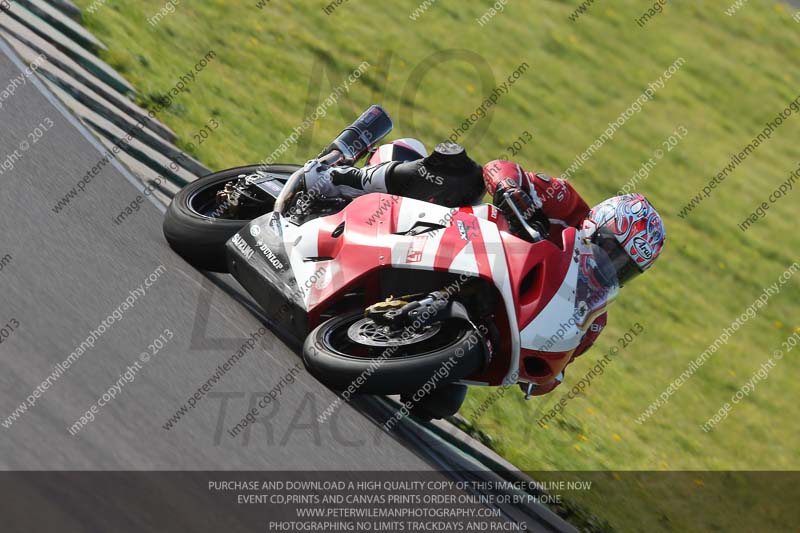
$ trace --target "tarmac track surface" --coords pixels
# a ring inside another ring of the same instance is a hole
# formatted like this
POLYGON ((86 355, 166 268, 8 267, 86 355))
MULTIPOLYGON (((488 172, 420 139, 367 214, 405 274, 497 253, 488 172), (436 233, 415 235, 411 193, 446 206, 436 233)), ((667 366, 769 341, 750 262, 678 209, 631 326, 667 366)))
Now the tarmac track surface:
MULTIPOLYGON (((163 204, 146 200, 139 211, 118 225, 111 221, 142 192, 140 183, 115 161, 99 165, 105 150, 32 75, 0 108, 0 295, 0 327, 11 324, 13 331, 0 343, 0 460, 3 470, 76 471, 426 471, 437 477, 436 470, 465 468, 464 460, 402 429, 387 435, 379 423, 389 415, 383 401, 366 398, 339 407, 330 421, 319 423, 316 416, 338 398, 304 371, 297 353, 268 330, 168 431, 162 426, 262 325, 257 310, 230 277, 205 277, 168 249, 161 232, 163 204), (264 394, 274 389, 290 371, 294 376, 252 427, 233 438, 227 433, 264 394), (14 422, 7 418, 90 336, 97 340, 53 380, 14 422), (73 436, 69 428, 115 384, 120 390, 73 436), (95 166, 98 174, 58 214, 52 209, 95 166), (128 368, 137 368, 132 381, 120 381, 128 368), (160 337, 165 346, 157 353, 149 346, 160 337), (140 354, 152 353, 146 363, 140 354)), ((148 480, 100 474, 69 478, 71 474, 2 475, 0 485, 11 510, 8 525, 23 527, 32 514, 63 530, 103 530, 108 513, 96 514, 98 506, 117 512, 132 529, 147 530, 141 509, 150 509, 148 521, 163 512, 184 530, 218 527, 233 531, 247 528, 228 513, 221 513, 202 488, 206 479, 197 472, 193 492, 185 489, 192 472, 148 480), (120 483, 136 485, 120 491, 120 483), (126 497, 137 499, 134 510, 126 497)), ((0 86, 22 75, 23 64, 11 58, 4 44, 0 56, 0 86)))

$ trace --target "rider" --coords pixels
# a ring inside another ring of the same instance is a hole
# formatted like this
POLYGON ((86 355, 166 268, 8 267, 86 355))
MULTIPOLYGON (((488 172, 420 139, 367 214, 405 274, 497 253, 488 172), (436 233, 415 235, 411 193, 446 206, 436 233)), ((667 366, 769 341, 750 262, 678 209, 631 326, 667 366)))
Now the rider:
MULTIPOLYGON (((569 182, 539 173, 525 172, 518 164, 503 160, 490 161, 483 168, 468 157, 463 147, 450 143, 439 144, 430 156, 422 143, 414 139, 401 139, 378 148, 365 168, 333 167, 329 172, 314 178, 305 187, 316 187, 327 196, 336 196, 344 188, 354 195, 370 192, 380 192, 424 200, 449 207, 471 206, 480 203, 486 191, 492 196, 493 202, 505 215, 509 232, 523 239, 531 241, 539 237, 561 244, 561 231, 568 227, 578 228, 583 236, 606 251, 614 267, 621 287, 651 267, 660 254, 665 240, 663 222, 655 209, 642 194, 628 194, 610 198, 591 209, 569 182)), ((590 348, 606 325, 607 316, 604 312, 591 324, 572 356, 571 362, 590 348)), ((564 380, 563 371, 550 382, 539 386, 531 394, 540 395, 550 392, 564 380)))

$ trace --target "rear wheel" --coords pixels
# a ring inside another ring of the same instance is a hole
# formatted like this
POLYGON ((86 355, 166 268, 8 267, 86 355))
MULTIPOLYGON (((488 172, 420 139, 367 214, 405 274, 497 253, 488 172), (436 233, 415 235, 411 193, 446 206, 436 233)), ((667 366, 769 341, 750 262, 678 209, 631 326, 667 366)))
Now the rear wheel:
POLYGON ((216 194, 223 189, 227 183, 236 180, 239 176, 252 174, 260 170, 288 176, 299 167, 291 165, 253 165, 224 170, 201 178, 187 185, 176 194, 167 210, 163 226, 163 232, 170 246, 188 262, 198 269, 219 272, 227 272, 225 244, 229 239, 249 222, 255 218, 270 211, 275 202, 265 205, 256 211, 249 211, 243 220, 232 215, 227 205, 220 205, 216 194))
POLYGON ((437 383, 442 384, 462 379, 480 369, 485 361, 484 343, 468 322, 458 319, 447 319, 417 331, 399 332, 389 331, 365 316, 362 311, 330 318, 309 334, 304 344, 303 357, 308 370, 326 385, 336 390, 344 390, 353 385, 356 391, 375 394, 391 394, 414 393, 435 375, 439 376, 437 383))

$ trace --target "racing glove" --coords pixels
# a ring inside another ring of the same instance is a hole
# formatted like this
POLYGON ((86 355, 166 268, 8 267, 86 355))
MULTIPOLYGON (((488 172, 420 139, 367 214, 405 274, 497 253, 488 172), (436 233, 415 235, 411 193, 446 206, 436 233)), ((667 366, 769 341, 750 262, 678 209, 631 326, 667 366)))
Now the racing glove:
POLYGON ((330 167, 321 163, 317 160, 311 160, 304 166, 304 181, 306 194, 313 199, 320 197, 331 198, 353 198, 364 194, 364 191, 350 187, 345 184, 335 182, 335 175, 334 171, 342 170, 347 171, 348 169, 359 170, 351 167, 330 167))
POLYGON ((549 239, 549 218, 543 213, 541 201, 530 196, 511 177, 503 180, 496 186, 493 198, 493 202, 503 213, 509 224, 509 228, 514 235, 530 242, 534 242, 538 239, 527 230, 526 226, 536 231, 542 239, 549 239))

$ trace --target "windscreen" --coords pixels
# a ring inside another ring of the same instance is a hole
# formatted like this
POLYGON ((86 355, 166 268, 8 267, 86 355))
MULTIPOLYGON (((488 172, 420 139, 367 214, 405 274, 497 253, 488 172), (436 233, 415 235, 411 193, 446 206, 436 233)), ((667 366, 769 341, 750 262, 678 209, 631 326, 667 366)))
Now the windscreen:
POLYGON ((619 282, 612 261, 606 252, 595 244, 591 243, 579 245, 579 271, 576 289, 576 303, 575 316, 578 321, 577 326, 582 329, 592 322, 617 297, 619 290, 619 282))

